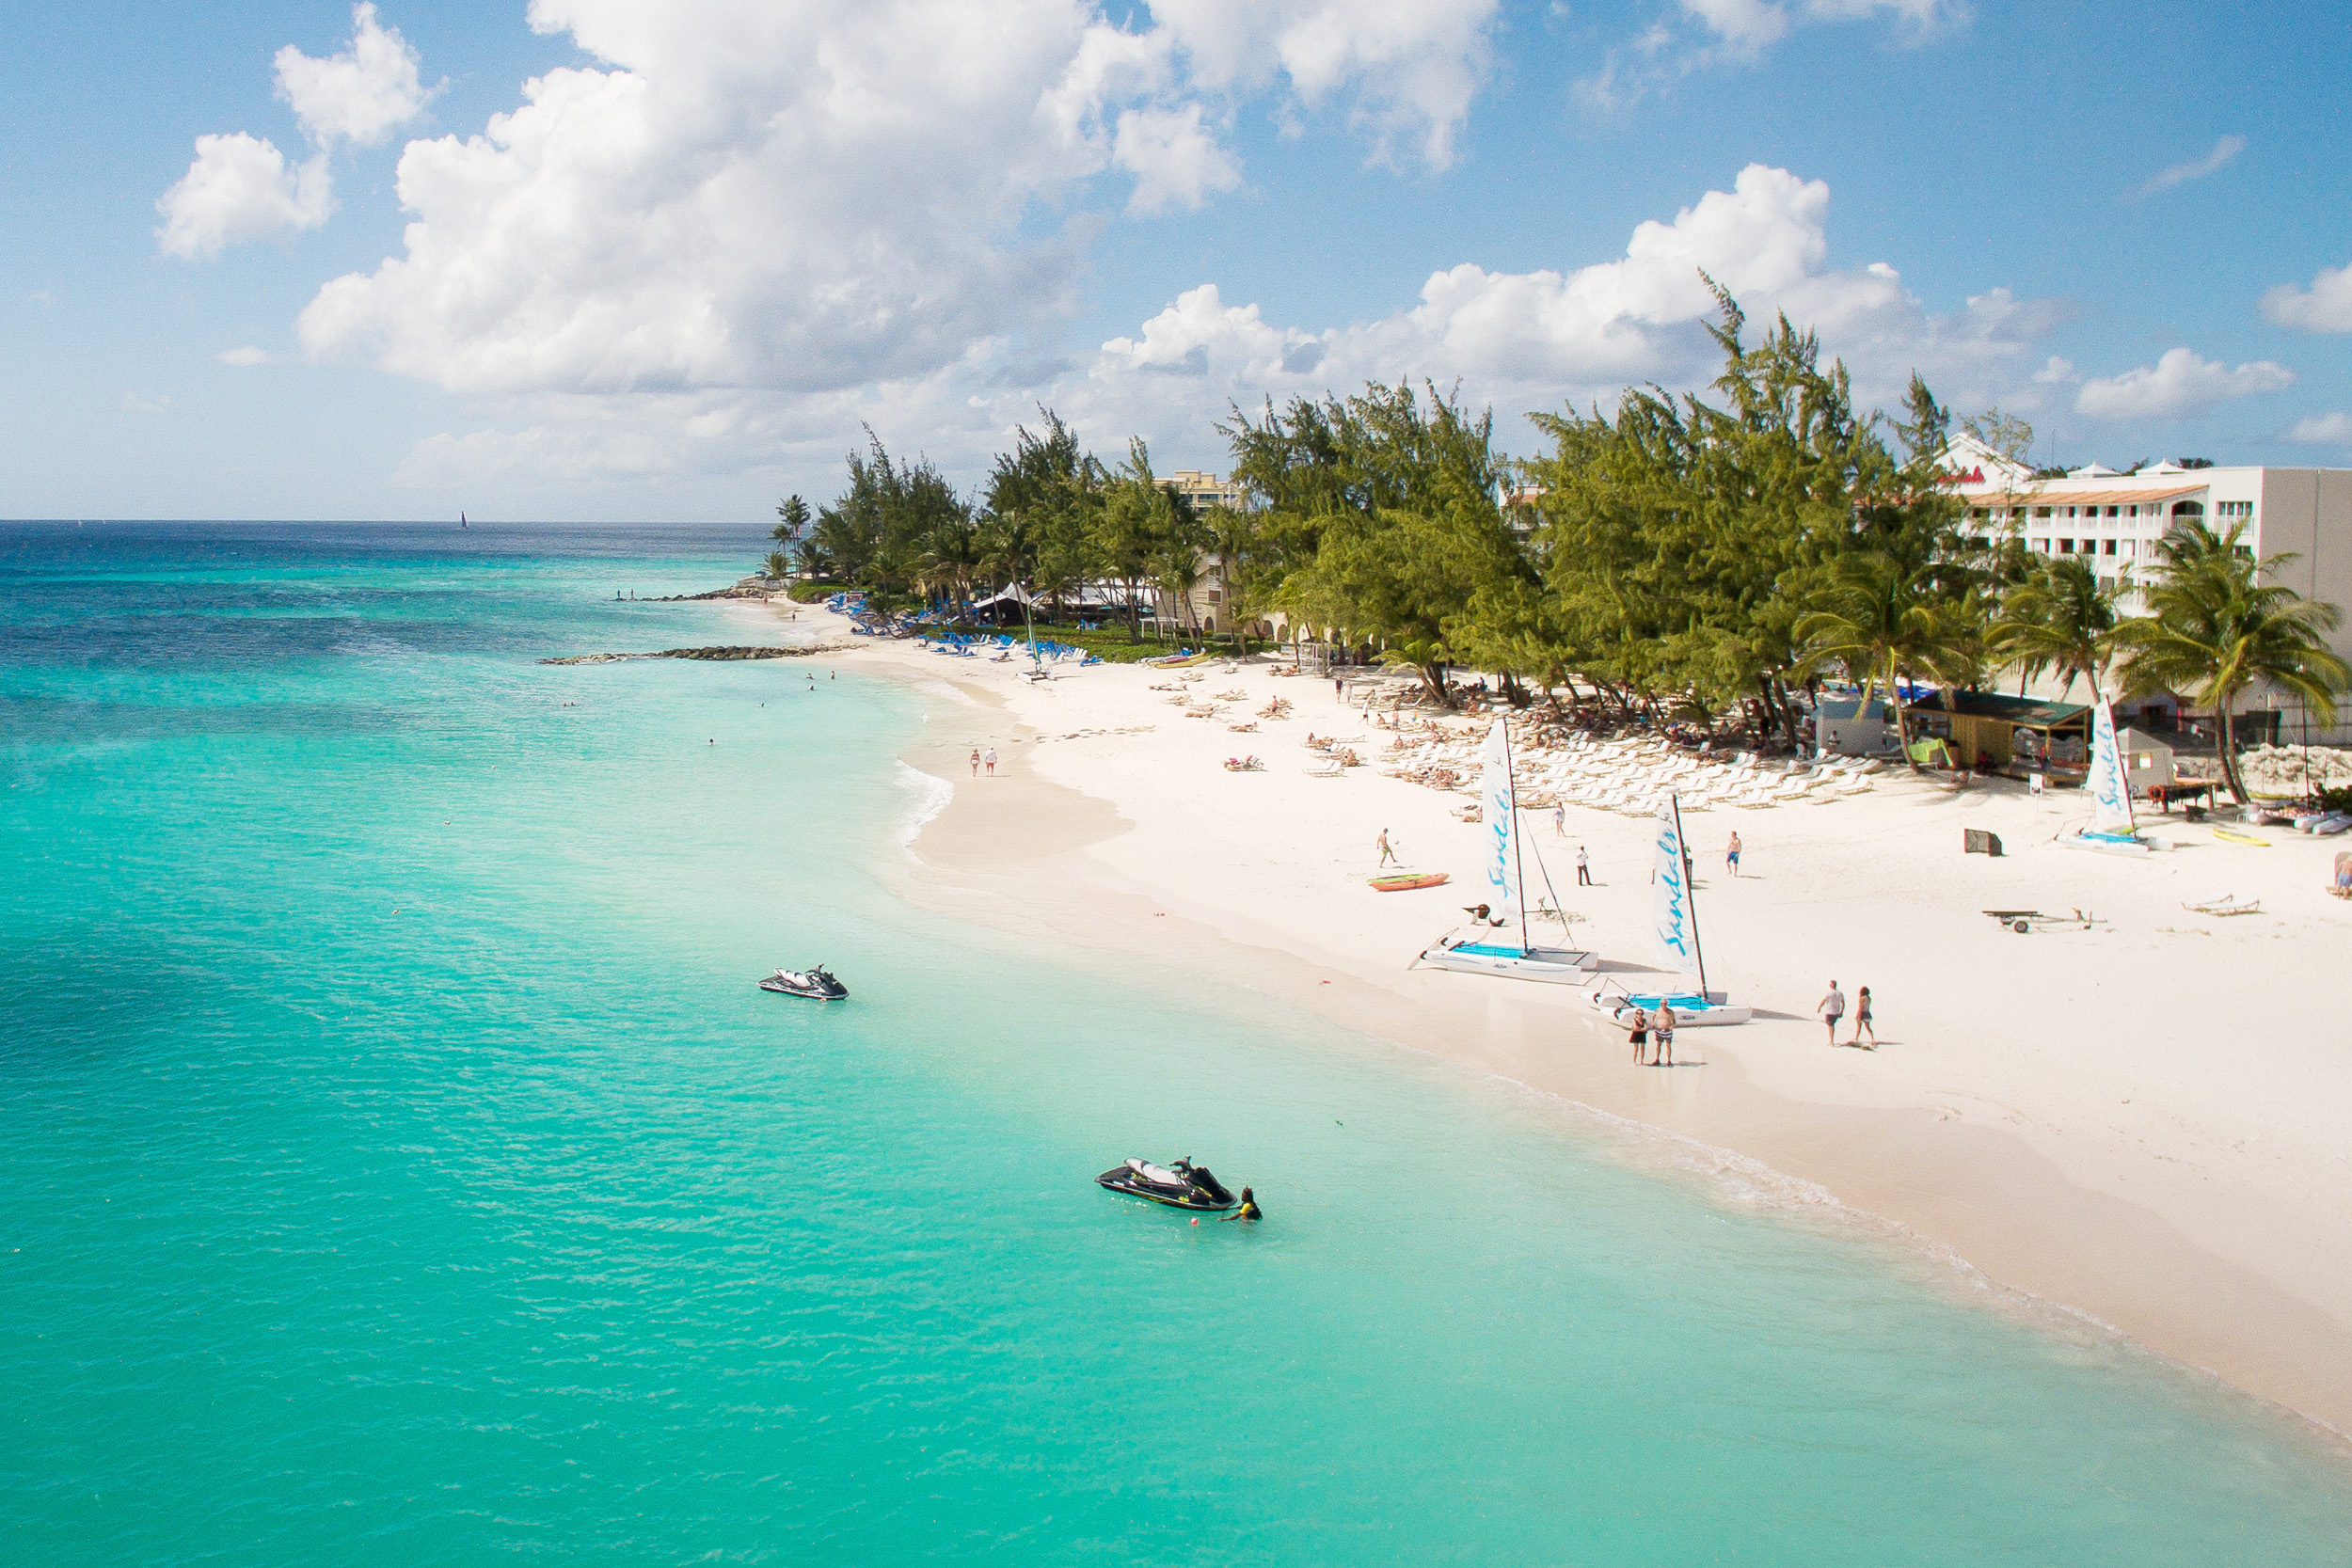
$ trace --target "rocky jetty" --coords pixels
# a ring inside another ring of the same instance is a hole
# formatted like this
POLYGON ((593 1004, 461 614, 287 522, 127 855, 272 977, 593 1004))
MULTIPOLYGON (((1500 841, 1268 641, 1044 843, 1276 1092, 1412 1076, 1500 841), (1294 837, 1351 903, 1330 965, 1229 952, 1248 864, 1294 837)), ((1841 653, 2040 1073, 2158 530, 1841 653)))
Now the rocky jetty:
POLYGON ((601 653, 542 658, 536 662, 545 665, 574 665, 608 663, 637 659, 672 658, 723 661, 766 659, 803 657, 826 650, 818 646, 724 645, 644 652, 601 653))
POLYGON ((693 594, 658 596, 648 602, 685 602, 752 598, 764 600, 783 592, 787 584, 759 575, 739 580, 729 587, 693 594))

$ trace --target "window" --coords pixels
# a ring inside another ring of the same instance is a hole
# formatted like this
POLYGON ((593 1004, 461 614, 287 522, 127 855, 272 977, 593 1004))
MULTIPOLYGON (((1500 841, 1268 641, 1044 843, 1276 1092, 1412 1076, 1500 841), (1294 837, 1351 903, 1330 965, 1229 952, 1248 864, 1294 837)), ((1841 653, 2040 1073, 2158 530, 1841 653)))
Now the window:
POLYGON ((2226 501, 2217 504, 2216 511, 2217 515, 2225 517, 2250 517, 2253 510, 2253 503, 2249 501, 2226 501))
POLYGON ((2106 516, 2110 517, 2116 517, 2121 515, 2121 510, 2119 506, 2111 505, 2106 508, 2106 516))
POLYGON ((2070 554, 2074 553, 2075 542, 2071 538, 2062 538, 2058 541, 2059 553, 2070 554))
POLYGON ((2048 518, 2053 515, 2054 508, 2045 506, 2034 508, 2034 515, 2039 518, 2048 518))
POLYGON ((2104 541, 2104 554, 2111 556, 2117 554, 2117 541, 2111 537, 2104 541))

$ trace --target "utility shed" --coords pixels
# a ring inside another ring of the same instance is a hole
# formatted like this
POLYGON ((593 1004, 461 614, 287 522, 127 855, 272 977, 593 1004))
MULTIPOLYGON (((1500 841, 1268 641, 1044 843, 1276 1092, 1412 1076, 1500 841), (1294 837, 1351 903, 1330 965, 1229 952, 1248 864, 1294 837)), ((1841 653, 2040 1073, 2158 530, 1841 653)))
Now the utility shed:
POLYGON ((2142 731, 2126 727, 2117 730, 2118 751, 2128 787, 2135 793, 2143 793, 2152 786, 2169 786, 2177 778, 2173 751, 2169 744, 2142 731))
POLYGON ((2086 705, 1970 691, 1942 691, 1905 707, 1906 745, 1931 739, 1944 740, 1957 766, 1985 770, 2046 772, 2061 779, 2079 780, 2087 770, 2090 711, 2086 705))

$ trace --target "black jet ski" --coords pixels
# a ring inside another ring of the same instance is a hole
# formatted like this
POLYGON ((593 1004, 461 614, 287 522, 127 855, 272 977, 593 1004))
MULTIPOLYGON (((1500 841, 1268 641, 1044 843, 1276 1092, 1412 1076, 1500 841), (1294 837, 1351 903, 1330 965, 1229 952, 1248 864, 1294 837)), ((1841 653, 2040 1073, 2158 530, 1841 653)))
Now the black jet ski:
POLYGON ((771 975, 757 982, 761 990, 825 1001, 846 999, 849 994, 845 987, 820 964, 806 971, 795 971, 780 968, 771 975))
POLYGON ((1120 1165, 1097 1177, 1099 1186, 1172 1207, 1200 1212, 1221 1212, 1236 1209, 1240 1201, 1205 1168, 1182 1158, 1166 1167, 1132 1158, 1120 1165))

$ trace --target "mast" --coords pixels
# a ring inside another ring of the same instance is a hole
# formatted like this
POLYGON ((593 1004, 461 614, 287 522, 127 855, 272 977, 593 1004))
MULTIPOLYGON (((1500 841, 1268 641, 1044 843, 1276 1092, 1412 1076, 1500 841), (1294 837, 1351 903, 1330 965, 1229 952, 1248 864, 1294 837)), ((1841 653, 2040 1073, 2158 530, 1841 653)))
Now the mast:
POLYGON ((1499 717, 1495 722, 1503 726, 1505 780, 1509 807, 1508 820, 1514 862, 1514 877, 1521 934, 1521 951, 1523 958, 1531 949, 1528 932, 1526 890, 1516 799, 1516 780, 1512 767, 1507 720, 1499 717))
POLYGON ((1696 911, 1695 879, 1692 873, 1692 858, 1680 817, 1678 794, 1669 795, 1674 816, 1677 847, 1683 863, 1686 895, 1689 902, 1693 955, 1698 964, 1699 992, 1702 1003, 1708 999, 1708 985, 1705 972, 1703 947, 1696 911))

